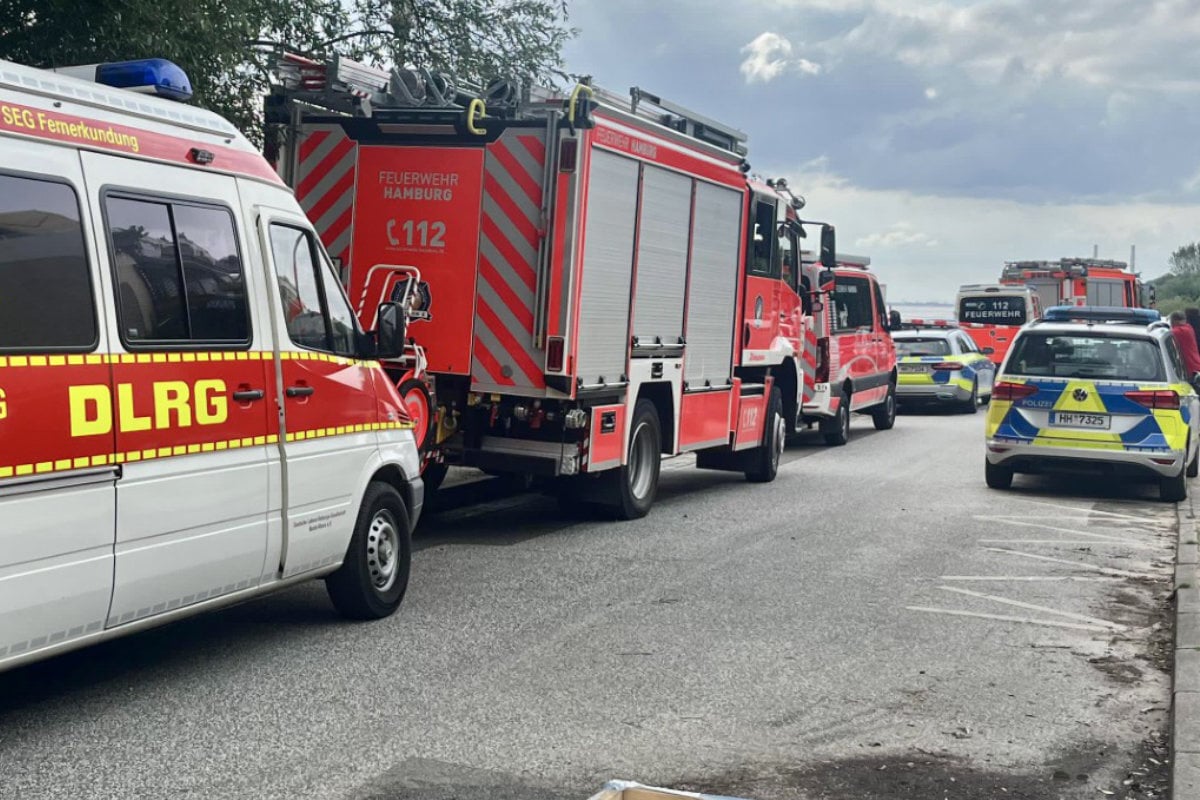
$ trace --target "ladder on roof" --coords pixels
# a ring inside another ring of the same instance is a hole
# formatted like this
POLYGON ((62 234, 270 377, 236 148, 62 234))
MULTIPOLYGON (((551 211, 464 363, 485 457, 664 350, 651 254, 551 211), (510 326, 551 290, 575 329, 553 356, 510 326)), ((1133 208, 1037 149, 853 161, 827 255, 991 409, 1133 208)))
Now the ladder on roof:
POLYGON ((607 89, 587 84, 593 91, 596 99, 607 105, 625 113, 656 123, 684 135, 743 157, 748 153, 748 135, 740 130, 724 124, 635 86, 631 88, 627 97, 607 89))

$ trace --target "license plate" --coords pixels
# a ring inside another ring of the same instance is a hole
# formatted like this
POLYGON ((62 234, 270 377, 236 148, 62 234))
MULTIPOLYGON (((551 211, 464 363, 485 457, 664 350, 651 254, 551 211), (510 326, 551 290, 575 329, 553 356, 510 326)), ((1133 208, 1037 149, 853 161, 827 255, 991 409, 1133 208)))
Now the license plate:
POLYGON ((924 373, 930 370, 930 366, 919 364, 898 364, 898 371, 902 373, 924 373))
POLYGON ((1111 415, 1081 413, 1077 412, 1052 412, 1050 416, 1050 424, 1056 427, 1094 429, 1108 430, 1111 426, 1111 415))

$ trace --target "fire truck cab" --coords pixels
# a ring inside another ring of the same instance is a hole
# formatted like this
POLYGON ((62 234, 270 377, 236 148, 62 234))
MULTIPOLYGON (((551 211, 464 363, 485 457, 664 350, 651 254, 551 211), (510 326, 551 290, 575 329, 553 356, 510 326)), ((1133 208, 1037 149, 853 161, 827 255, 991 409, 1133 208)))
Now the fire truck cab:
POLYGON ((411 531, 423 506, 416 445, 399 396, 376 360, 400 352, 404 337, 397 306, 383 303, 374 335, 360 330, 309 221, 271 167, 231 123, 179 101, 191 94, 186 74, 168 61, 148 59, 53 72, 0 63, 0 670, 235 602, 311 578, 324 577, 335 606, 350 618, 381 618, 398 608, 408 582, 411 531))
POLYGON ((850 432, 850 413, 869 413, 877 430, 887 430, 894 426, 896 411, 897 360, 895 347, 889 332, 890 321, 881 285, 870 269, 869 257, 837 254, 835 269, 827 270, 817 261, 805 261, 803 268, 807 285, 814 291, 806 327, 806 364, 812 375, 811 381, 805 381, 801 421, 810 426, 816 424, 827 444, 837 446, 847 444, 850 432))
POLYGON ((1142 284, 1137 273, 1132 272, 1126 262, 1113 260, 1089 258, 1064 258, 1056 261, 1020 261, 1006 262, 1001 275, 1000 284, 1010 286, 1027 286, 1036 291, 1042 310, 1061 305, 1144 308, 1147 304, 1142 284))
POLYGON ((625 519, 643 516, 654 501, 662 455, 695 452, 700 467, 741 471, 754 481, 773 480, 783 445, 785 406, 799 393, 799 357, 800 301, 796 286, 795 206, 771 185, 747 183, 745 134, 636 88, 626 97, 581 83, 569 95, 540 90, 523 91, 504 80, 470 92, 446 76, 411 70, 378 70, 342 59, 321 63, 283 52, 266 116, 283 133, 272 156, 343 270, 359 314, 390 297, 415 299, 409 352, 387 366, 417 421, 430 483, 449 464, 546 476, 570 505, 593 504, 625 519))

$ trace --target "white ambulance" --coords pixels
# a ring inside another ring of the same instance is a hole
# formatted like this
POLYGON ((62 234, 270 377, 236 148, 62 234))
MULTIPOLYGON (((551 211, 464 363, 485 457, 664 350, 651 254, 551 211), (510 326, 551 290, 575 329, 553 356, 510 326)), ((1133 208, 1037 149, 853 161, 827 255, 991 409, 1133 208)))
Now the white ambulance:
POLYGON ((405 315, 395 304, 380 306, 376 332, 363 333, 311 225, 288 189, 248 141, 225 119, 182 103, 191 94, 186 75, 171 62, 155 59, 49 72, 0 61, 0 670, 322 576, 337 609, 351 618, 382 618, 398 608, 408 583, 411 530, 421 511, 423 491, 411 422, 377 359, 395 356, 403 347, 405 315))

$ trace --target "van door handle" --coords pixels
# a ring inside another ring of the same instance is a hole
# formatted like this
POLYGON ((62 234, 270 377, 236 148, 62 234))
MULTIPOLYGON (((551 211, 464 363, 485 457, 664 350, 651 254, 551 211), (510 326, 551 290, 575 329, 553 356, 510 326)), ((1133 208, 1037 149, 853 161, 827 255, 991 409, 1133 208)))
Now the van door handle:
POLYGON ((310 386, 299 385, 286 388, 286 395, 289 397, 307 397, 313 395, 315 391, 315 388, 310 386))
POLYGON ((265 396, 264 390, 260 389, 246 389, 232 392, 232 399, 240 403, 247 403, 262 400, 265 396))

